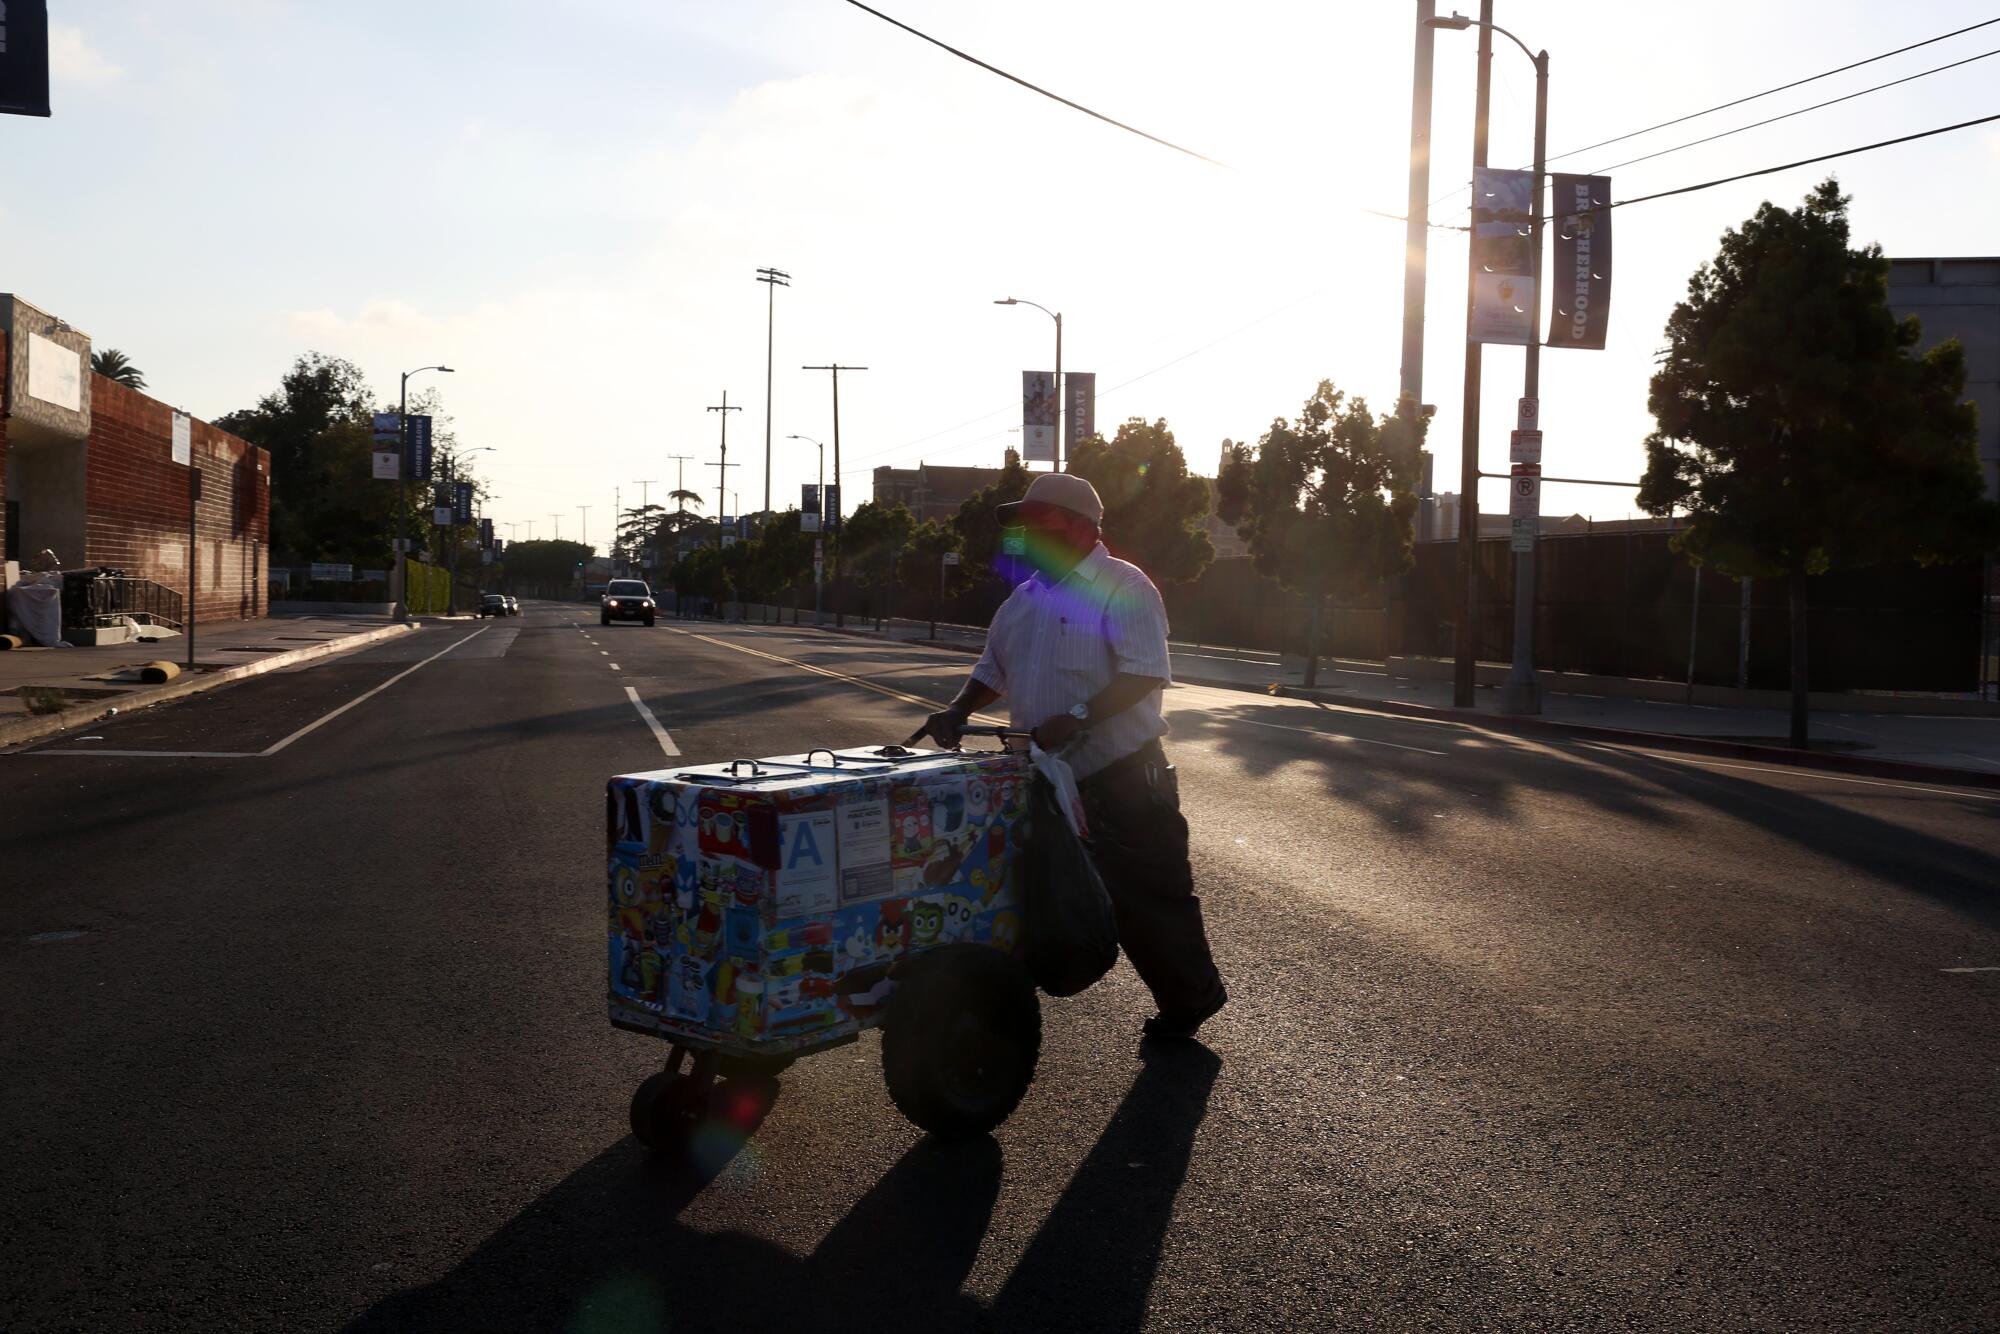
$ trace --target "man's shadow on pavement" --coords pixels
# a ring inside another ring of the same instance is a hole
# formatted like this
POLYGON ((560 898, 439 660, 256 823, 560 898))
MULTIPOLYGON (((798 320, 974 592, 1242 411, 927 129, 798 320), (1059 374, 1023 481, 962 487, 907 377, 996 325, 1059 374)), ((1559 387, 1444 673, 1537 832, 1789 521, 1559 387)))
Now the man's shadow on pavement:
POLYGON ((1099 1140, 1064 1190, 990 1310, 960 1291, 979 1253, 999 1191, 1003 1155, 991 1137, 952 1145, 926 1137, 910 1149, 804 1259, 757 1236, 688 1228, 678 1217, 728 1160, 711 1154, 708 1172, 669 1167, 627 1138, 595 1158, 518 1215, 438 1281, 384 1298, 348 1326, 350 1334, 409 1330, 720 1331, 891 1329, 1134 1331, 1144 1325, 1152 1283, 1220 1060, 1203 1045, 1187 1043, 1148 1047, 1143 1068, 1099 1140))

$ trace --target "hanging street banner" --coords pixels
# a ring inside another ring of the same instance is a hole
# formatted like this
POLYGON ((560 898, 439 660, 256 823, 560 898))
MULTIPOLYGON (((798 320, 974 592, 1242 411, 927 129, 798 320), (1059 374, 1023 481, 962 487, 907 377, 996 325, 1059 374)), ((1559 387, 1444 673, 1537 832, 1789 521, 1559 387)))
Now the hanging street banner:
POLYGON ((1095 373, 1069 372, 1064 376, 1065 416, 1063 431, 1065 459, 1073 456, 1078 439, 1086 439, 1095 434, 1094 414, 1095 388, 1095 373))
POLYGON ((1532 172, 1480 168, 1475 170, 1472 207, 1473 278, 1467 335, 1468 342, 1526 345, 1535 337, 1538 318, 1533 264, 1535 244, 1531 214, 1535 179, 1532 172))
POLYGON ((378 480, 399 480, 401 476, 401 455, 395 450, 381 450, 372 452, 372 478, 378 480))
POLYGON ((1608 209, 1611 192, 1609 176, 1552 174, 1554 241, 1549 272, 1551 301, 1548 346, 1600 350, 1605 347, 1611 292, 1612 266, 1612 214, 1608 209))
POLYGON ((1057 407, 1058 403, 1053 372, 1023 371, 1023 460, 1030 462, 1055 462, 1057 407))
POLYGON ((401 438, 401 417, 397 412, 377 413, 372 415, 372 434, 375 441, 387 444, 398 444, 401 438))
POLYGON ((819 508, 819 486, 815 484, 803 484, 802 488, 800 532, 805 533, 817 533, 821 531, 821 518, 819 508))
POLYGON ((192 466, 191 433, 192 418, 185 414, 176 411, 172 416, 171 455, 172 461, 176 464, 184 466, 192 466))
POLYGON ((482 548, 491 549, 495 544, 493 521, 489 518, 482 518, 479 522, 480 544, 482 548))
POLYGON ((410 480, 429 481, 432 476, 432 440, 431 433, 432 419, 427 415, 410 415, 406 420, 404 446, 404 476, 410 480))
POLYGON ((454 485, 453 507, 455 524, 468 525, 472 523, 473 485, 470 481, 456 481, 454 485))
POLYGON ((12 0, 0 5, 0 114, 50 117, 49 41, 47 11, 45 0, 12 0))
POLYGON ((821 512, 825 526, 829 528, 838 527, 840 523, 840 487, 836 484, 826 484, 822 499, 821 512))

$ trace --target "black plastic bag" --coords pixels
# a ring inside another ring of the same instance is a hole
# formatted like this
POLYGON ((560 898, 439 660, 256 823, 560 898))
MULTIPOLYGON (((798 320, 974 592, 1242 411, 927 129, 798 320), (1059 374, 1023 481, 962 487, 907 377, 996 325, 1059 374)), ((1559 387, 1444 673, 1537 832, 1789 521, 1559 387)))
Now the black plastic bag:
POLYGON ((1063 816, 1056 789, 1038 773, 1032 781, 1022 889, 1023 932, 1029 968, 1037 986, 1054 997, 1068 997, 1084 990, 1111 970, 1120 955, 1111 899, 1089 853, 1063 816))

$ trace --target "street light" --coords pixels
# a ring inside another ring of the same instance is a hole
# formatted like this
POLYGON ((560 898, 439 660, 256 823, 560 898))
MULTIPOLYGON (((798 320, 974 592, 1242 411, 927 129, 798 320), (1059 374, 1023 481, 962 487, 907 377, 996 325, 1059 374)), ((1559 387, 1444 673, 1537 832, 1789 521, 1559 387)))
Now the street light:
POLYGON ((819 524, 815 537, 815 625, 823 622, 823 543, 824 539, 826 502, 824 478, 824 444, 817 439, 799 434, 789 434, 786 439, 806 441, 815 444, 819 452, 817 497, 818 495, 818 513, 816 517, 819 524))
POLYGON ((402 465, 399 469, 399 535, 394 584, 395 620, 406 623, 409 618, 406 595, 408 548, 409 544, 407 490, 410 459, 407 421, 407 383, 410 378, 425 371, 435 370, 444 373, 454 373, 454 367, 439 364, 402 372, 399 399, 399 433, 401 444, 402 465))
MULTIPOLYGON (((1474 26, 1506 36, 1532 61, 1537 76, 1532 175, 1530 264, 1534 305, 1526 347, 1522 399, 1539 409, 1540 317, 1544 180, 1546 173, 1546 128, 1549 70, 1549 53, 1532 51, 1519 37, 1497 24, 1456 14, 1424 21, 1433 29, 1461 31, 1474 26)), ((1502 711, 1511 714, 1540 714, 1541 706, 1534 664, 1536 553, 1533 543, 1515 554, 1514 631, 1512 661, 1502 697, 1502 711)), ((1461 556, 1476 571, 1478 534, 1477 463, 1477 362, 1469 364, 1461 506, 1460 536, 1461 556)), ((1469 573, 1463 594, 1458 650, 1459 706, 1473 703, 1467 686, 1476 652, 1473 626, 1475 583, 1469 573)), ((1479 100, 1475 164, 1484 166, 1485 102, 1479 100)), ((1469 285, 1478 262, 1477 237, 1473 237, 1468 275, 1469 285)), ((1482 13, 1491 13, 1489 0, 1482 13)))
POLYGON ((993 304, 1006 306, 1027 305, 1042 311, 1053 319, 1056 330, 1054 384, 1057 402, 1057 411, 1052 469, 1061 472, 1063 446, 1062 429, 1064 410, 1062 375, 1062 339, 1063 319, 1062 315, 1034 302, 1010 297, 996 300, 993 304))
POLYGON ((453 513, 453 521, 449 526, 450 557, 447 570, 447 614, 455 614, 456 569, 458 562, 458 525, 456 521, 455 464, 460 455, 475 452, 498 452, 495 446, 478 446, 459 449, 443 456, 444 476, 453 513))

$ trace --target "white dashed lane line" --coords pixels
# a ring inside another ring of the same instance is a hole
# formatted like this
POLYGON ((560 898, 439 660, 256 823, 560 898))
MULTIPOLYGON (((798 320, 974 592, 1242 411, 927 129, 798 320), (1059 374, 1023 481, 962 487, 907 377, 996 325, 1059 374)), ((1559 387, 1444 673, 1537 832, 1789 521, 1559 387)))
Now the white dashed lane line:
POLYGON ((681 752, 668 733, 648 706, 642 701, 636 688, 627 685, 625 692, 644 722, 653 733, 667 756, 676 758, 681 752))

